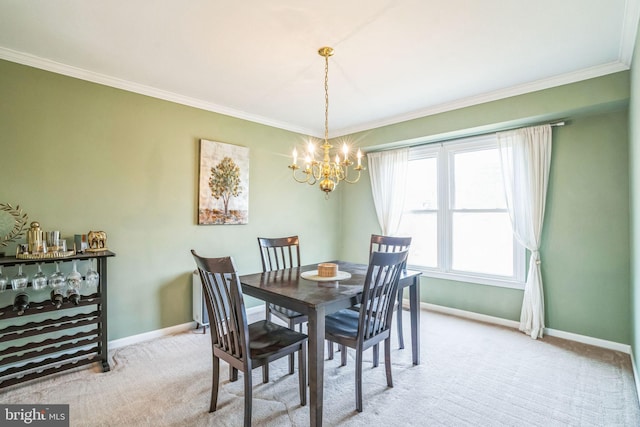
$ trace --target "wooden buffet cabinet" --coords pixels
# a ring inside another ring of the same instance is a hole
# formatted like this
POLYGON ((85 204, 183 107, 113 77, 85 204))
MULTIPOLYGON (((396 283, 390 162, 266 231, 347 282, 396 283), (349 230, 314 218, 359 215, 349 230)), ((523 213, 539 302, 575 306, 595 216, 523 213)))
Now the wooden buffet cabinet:
MULTIPOLYGON (((109 371, 107 325, 107 259, 116 255, 110 251, 78 253, 64 258, 29 260, 12 257, 0 257, 0 266, 7 267, 22 265, 48 264, 87 261, 95 258, 97 265, 96 270, 99 274, 99 283, 94 293, 87 295, 84 292, 77 306, 66 300, 60 308, 56 308, 48 297, 42 298, 51 289, 36 291, 32 290, 30 281, 26 290, 27 294, 37 296, 30 303, 30 307, 20 316, 13 308, 13 297, 8 305, 0 306, 0 389, 9 386, 95 362, 101 363, 103 372, 109 371)), ((5 290, 0 296, 18 293, 11 290, 5 290)), ((11 277, 5 269, 4 274, 11 277)))

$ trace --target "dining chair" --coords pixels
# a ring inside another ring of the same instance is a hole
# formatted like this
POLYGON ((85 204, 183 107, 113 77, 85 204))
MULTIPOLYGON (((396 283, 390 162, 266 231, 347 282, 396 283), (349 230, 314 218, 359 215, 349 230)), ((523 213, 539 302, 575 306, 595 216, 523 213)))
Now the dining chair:
MULTIPOLYGON (((375 251, 384 252, 396 252, 409 250, 412 239, 411 237, 402 237, 388 236, 372 234, 370 241, 369 256, 375 251)), ((403 328, 402 320, 403 300, 403 289, 398 289, 397 298, 397 329, 399 345, 399 349, 404 349, 403 328)), ((402 268, 406 268, 406 262, 404 267, 402 268)))
POLYGON ((393 387, 391 367, 391 347, 390 332, 393 316, 393 308, 397 293, 398 282, 407 257, 407 250, 399 252, 372 252, 364 284, 362 298, 359 311, 355 311, 349 308, 338 311, 325 317, 325 339, 338 343, 345 355, 347 347, 356 349, 356 388, 356 410, 362 413, 362 382, 363 352, 369 348, 377 345, 384 340, 385 356, 385 368, 388 387, 393 387))
MULTIPOLYGON (((288 268, 301 267, 299 240, 298 236, 289 236, 291 237, 271 238, 258 237, 258 242, 260 250, 263 272, 268 272, 288 268)), ((302 331, 302 324, 308 321, 308 317, 305 315, 290 309, 270 303, 265 303, 266 316, 266 320, 270 322, 272 314, 284 321, 293 330, 297 324, 301 333, 302 331)), ((293 355, 289 356, 289 372, 292 374, 295 368, 293 355)), ((268 367, 266 367, 266 377, 268 380, 268 367)))
MULTIPOLYGON (((396 252, 409 250, 412 239, 411 237, 400 237, 372 234, 370 239, 369 252, 370 257, 374 251, 383 252, 396 252)), ((397 329, 399 345, 399 349, 404 349, 402 314, 403 289, 398 289, 397 300, 397 329)), ((374 367, 378 367, 378 346, 374 347, 374 367)), ((330 342, 329 347, 329 359, 333 359, 333 346, 330 342)), ((343 352, 341 356, 342 364, 346 364, 346 352, 343 352)), ((359 304, 351 308, 358 311, 359 304)))
POLYGON ((263 366, 263 382, 268 382, 265 368, 270 362, 298 352, 299 364, 299 389, 301 406, 306 406, 306 352, 308 336, 297 331, 263 320, 248 324, 241 286, 233 259, 229 257, 215 258, 205 258, 197 255, 195 251, 191 250, 199 272, 210 322, 213 363, 213 375, 211 401, 209 412, 215 412, 217 407, 220 367, 220 358, 229 364, 231 381, 237 380, 239 370, 244 373, 244 426, 251 426, 252 400, 252 369, 263 366))

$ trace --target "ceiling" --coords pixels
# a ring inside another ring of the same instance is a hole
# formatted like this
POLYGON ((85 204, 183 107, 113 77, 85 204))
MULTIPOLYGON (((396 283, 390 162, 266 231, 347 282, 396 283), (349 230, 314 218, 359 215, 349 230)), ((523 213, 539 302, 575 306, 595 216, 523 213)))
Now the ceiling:
POLYGON ((640 15, 639 0, 369 0, 365 2, 344 0, 254 0, 232 1, 210 0, 120 0, 98 1, 74 0, 0 0, 0 58, 95 82, 318 137, 324 135, 324 59, 316 51, 324 45, 336 49, 329 63, 329 135, 333 137, 444 111, 629 69, 640 15))

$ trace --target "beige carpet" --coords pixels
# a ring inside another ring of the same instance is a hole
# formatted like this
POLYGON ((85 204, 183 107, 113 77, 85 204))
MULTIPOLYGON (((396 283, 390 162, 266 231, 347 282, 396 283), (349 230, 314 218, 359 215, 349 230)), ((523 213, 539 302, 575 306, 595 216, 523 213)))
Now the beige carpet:
MULTIPOLYGON (((629 356, 624 354, 549 337, 536 341, 514 330, 461 319, 428 311, 422 311, 422 365, 411 365, 410 349, 398 350, 394 342, 392 357, 395 388, 387 388, 383 366, 372 370, 370 350, 366 356, 364 372, 364 413, 355 413, 353 355, 351 351, 347 368, 339 368, 339 357, 325 363, 325 388, 324 419, 328 426, 640 426, 640 413, 629 356)), ((112 372, 102 374, 97 367, 80 369, 54 377, 11 387, 0 392, 1 403, 45 404, 70 403, 71 426, 238 426, 242 424, 243 382, 230 383, 224 362, 218 412, 208 413, 211 382, 210 337, 195 331, 184 333, 118 349, 112 352, 112 372)), ((261 370, 254 370, 254 426, 309 426, 309 408, 299 406, 297 376, 286 375, 286 358, 272 365, 270 383, 261 385, 261 370)), ((410 322, 405 311, 405 326, 410 322)))

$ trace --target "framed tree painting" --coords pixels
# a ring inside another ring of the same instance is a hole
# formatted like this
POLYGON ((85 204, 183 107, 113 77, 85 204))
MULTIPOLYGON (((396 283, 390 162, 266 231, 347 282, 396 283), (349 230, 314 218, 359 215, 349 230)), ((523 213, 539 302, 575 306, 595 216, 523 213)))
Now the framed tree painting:
POLYGON ((249 178, 249 148, 201 139, 200 144, 199 197, 198 224, 248 224, 249 178))

